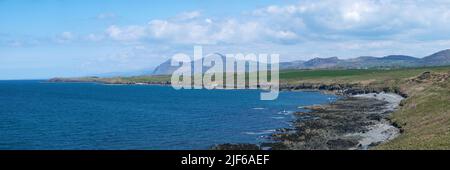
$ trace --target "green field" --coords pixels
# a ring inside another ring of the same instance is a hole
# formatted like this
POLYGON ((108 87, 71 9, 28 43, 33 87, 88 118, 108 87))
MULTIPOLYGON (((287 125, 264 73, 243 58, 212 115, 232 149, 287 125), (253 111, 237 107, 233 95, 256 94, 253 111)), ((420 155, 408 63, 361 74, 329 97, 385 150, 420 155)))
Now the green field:
MULTIPOLYGON (((286 83, 294 83, 298 81, 306 81, 304 80, 315 82, 338 82, 342 81, 349 82, 369 80, 387 80, 407 78, 414 76, 426 71, 432 71, 441 72, 445 71, 450 70, 450 67, 427 67, 423 68, 396 69, 392 70, 380 70, 372 69, 364 70, 360 69, 350 70, 284 70, 280 71, 280 81, 286 83)), ((160 82, 170 81, 170 76, 135 76, 131 77, 125 77, 103 78, 98 79, 101 81, 123 83, 131 83, 160 82)))
POLYGON ((434 67, 412 68, 399 69, 387 70, 376 70, 372 69, 362 70, 361 69, 357 70, 286 70, 280 72, 280 81, 283 82, 294 83, 297 81, 306 81, 304 80, 315 82, 315 81, 322 82, 342 82, 346 83, 362 81, 367 81, 374 80, 372 81, 391 80, 398 80, 415 76, 426 71, 445 72, 450 70, 450 67, 434 67))

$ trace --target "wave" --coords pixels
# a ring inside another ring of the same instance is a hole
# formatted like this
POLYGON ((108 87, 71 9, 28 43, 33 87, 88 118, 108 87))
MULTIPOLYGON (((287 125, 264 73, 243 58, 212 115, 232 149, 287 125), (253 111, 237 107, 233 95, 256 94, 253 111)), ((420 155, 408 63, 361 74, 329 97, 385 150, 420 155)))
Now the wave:
POLYGON ((284 110, 279 112, 276 114, 289 115, 290 115, 294 113, 294 111, 288 111, 284 110))
POLYGON ((259 135, 270 134, 276 132, 276 130, 272 130, 274 129, 270 130, 265 130, 257 132, 244 132, 244 134, 251 135, 259 135))
POLYGON ((280 116, 275 116, 270 118, 274 119, 284 119, 286 117, 280 116))

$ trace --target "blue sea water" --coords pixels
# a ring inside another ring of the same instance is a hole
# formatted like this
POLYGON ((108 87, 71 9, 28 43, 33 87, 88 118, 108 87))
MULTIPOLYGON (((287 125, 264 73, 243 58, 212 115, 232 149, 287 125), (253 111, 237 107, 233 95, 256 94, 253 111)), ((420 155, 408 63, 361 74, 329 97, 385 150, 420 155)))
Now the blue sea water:
POLYGON ((279 98, 273 101, 259 101, 260 91, 254 90, 175 90, 169 86, 111 85, 106 85, 91 83, 47 83, 43 81, 0 81, 0 149, 149 149, 206 149, 214 144, 225 143, 260 143, 268 140, 266 136, 278 128, 289 127, 290 122, 294 118, 291 112, 300 110, 298 106, 327 103, 336 96, 322 94, 317 92, 281 92, 279 98))

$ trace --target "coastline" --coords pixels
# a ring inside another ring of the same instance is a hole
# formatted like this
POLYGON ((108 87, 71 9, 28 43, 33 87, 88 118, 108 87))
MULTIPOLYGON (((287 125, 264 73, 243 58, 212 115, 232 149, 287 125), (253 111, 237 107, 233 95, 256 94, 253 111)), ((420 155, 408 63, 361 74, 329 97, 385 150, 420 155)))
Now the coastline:
MULTIPOLYGON (((234 149, 253 149, 257 148, 262 149, 287 150, 309 149, 367 149, 393 139, 399 135, 401 130, 394 125, 388 118, 390 113, 394 112, 406 95, 394 89, 378 89, 367 87, 362 87, 346 84, 335 84, 331 85, 319 84, 303 84, 296 85, 285 85, 280 87, 280 90, 291 91, 318 91, 322 93, 338 95, 342 97, 331 103, 326 105, 317 105, 304 107, 309 112, 295 112, 296 119, 291 124, 293 128, 289 128, 279 129, 270 135, 270 139, 274 142, 259 144, 218 144, 211 147, 211 149, 223 150, 234 149)), ((149 82, 139 83, 131 82, 125 83, 117 82, 87 81, 78 81, 75 79, 53 79, 48 82, 90 82, 99 83, 107 85, 161 85, 165 86, 170 85, 170 82, 149 82)))
MULTIPOLYGON (((355 95, 354 97, 366 98, 370 98, 378 100, 387 102, 382 110, 378 111, 382 115, 381 119, 376 120, 375 124, 367 127, 368 131, 364 133, 360 133, 348 134, 348 136, 360 136, 359 145, 360 149, 370 149, 370 147, 384 143, 393 139, 397 137, 401 134, 401 129, 393 124, 387 116, 389 116, 399 108, 401 101, 405 99, 401 96, 396 94, 390 93, 378 93, 380 94, 372 93, 369 94, 365 94, 355 95)), ((353 149, 357 149, 359 148, 350 148, 353 149)))
MULTIPOLYGON (((445 149, 449 149, 450 143, 448 130, 449 110, 448 100, 450 85, 449 79, 450 71, 450 66, 442 67, 422 67, 407 69, 398 69, 368 72, 343 72, 333 73, 337 70, 301 71, 287 71, 282 74, 280 85, 280 91, 284 90, 293 91, 309 91, 313 90, 328 94, 335 94, 343 97, 339 100, 356 95, 372 93, 393 93, 403 97, 404 99, 401 103, 399 109, 384 118, 385 124, 396 127, 402 134, 392 140, 389 137, 389 141, 368 149, 435 149, 440 148, 445 149)), ((136 82, 156 82, 156 84, 170 83, 167 78, 159 77, 145 77, 140 77, 124 78, 120 77, 116 78, 85 78, 55 79, 55 82, 63 82, 66 80, 74 80, 78 82, 88 80, 99 81, 104 84, 113 83, 124 84, 136 82)), ((219 144, 210 148, 213 149, 255 149, 246 147, 234 147, 242 144, 219 144), (219 147, 227 145, 227 147, 219 147)), ((264 143, 260 145, 253 145, 260 149, 267 149, 264 143)), ((370 128, 374 129, 387 126, 379 125, 370 128)), ((283 129, 277 132, 282 133, 283 129)), ((372 134, 366 130, 368 134, 372 134)), ((275 149, 278 147, 271 147, 275 149)))
MULTIPOLYGON (((333 94, 341 97, 332 103, 324 105, 318 105, 303 107, 309 112, 295 112, 296 119, 291 124, 293 128, 289 128, 279 129, 270 135, 271 142, 258 145, 254 144, 218 144, 211 147, 211 149, 221 150, 234 149, 253 149, 257 148, 262 149, 287 150, 310 149, 366 149, 386 142, 400 135, 401 130, 394 125, 388 118, 390 113, 394 112, 406 95, 394 89, 379 89, 367 87, 362 87, 346 84, 334 84, 330 85, 322 84, 307 84, 303 83, 298 85, 282 85, 279 90, 288 91, 317 91, 328 94, 333 94)), ((90 82, 99 83, 107 85, 161 85, 165 86, 170 85, 170 82, 130 82, 124 83, 120 82, 84 81, 80 81, 76 79, 53 79, 48 82, 90 82)))
MULTIPOLYGON (((287 128, 279 129, 269 137, 273 142, 258 144, 217 144, 210 149, 219 150, 237 150, 248 149, 253 150, 256 148, 264 150, 327 150, 331 149, 336 150, 366 150, 400 136, 401 130, 397 127, 389 120, 389 116, 397 109, 400 103, 404 98, 400 95, 393 93, 387 93, 383 92, 377 93, 370 93, 350 95, 343 95, 335 90, 334 94, 343 96, 330 104, 307 106, 303 108, 310 111, 307 112, 295 112, 296 119, 291 123, 293 128, 287 128)), ((324 93, 330 93, 330 91, 317 90, 324 93)))

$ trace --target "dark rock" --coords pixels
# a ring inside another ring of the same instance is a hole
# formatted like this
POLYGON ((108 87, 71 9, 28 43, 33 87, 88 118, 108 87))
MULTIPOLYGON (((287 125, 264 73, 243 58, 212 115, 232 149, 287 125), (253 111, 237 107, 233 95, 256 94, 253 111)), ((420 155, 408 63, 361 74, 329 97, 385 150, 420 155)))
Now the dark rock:
POLYGON ((432 78, 431 77, 431 72, 427 71, 423 73, 417 77, 419 80, 424 80, 432 78))
POLYGON ((258 145, 254 144, 232 144, 229 143, 225 144, 221 144, 213 146, 209 149, 214 150, 260 150, 260 147, 258 145))
POLYGON ((306 109, 314 111, 322 111, 325 109, 321 106, 317 105, 312 105, 314 106, 305 106, 304 109, 306 109))
POLYGON ((268 148, 264 150, 288 150, 289 148, 284 144, 280 142, 275 142, 277 143, 263 143, 261 144, 261 148, 268 148))
POLYGON ((380 121, 383 117, 379 114, 370 114, 367 118, 371 120, 373 120, 380 121))
POLYGON ((357 146, 358 145, 358 141, 355 139, 333 139, 335 140, 330 140, 325 144, 327 144, 329 149, 335 149, 339 150, 346 149, 357 146))
MULTIPOLYGON (((272 135, 271 138, 276 141, 283 144, 290 149, 348 149, 357 147, 358 143, 358 139, 349 139, 344 135, 356 133, 364 133, 368 131, 368 127, 377 121, 381 121, 385 115, 383 108, 387 103, 387 102, 369 98, 344 97, 328 105, 311 107, 306 107, 307 109, 311 109, 311 112, 305 113, 299 112, 298 115, 297 120, 294 121, 293 125, 295 132, 280 132, 272 135), (304 117, 309 117, 309 119, 304 119, 304 117)), ((364 89, 367 91, 371 91, 371 89, 364 89)))
POLYGON ((374 142, 376 143, 372 143, 367 146, 369 147, 373 147, 381 144, 383 142, 374 142))

